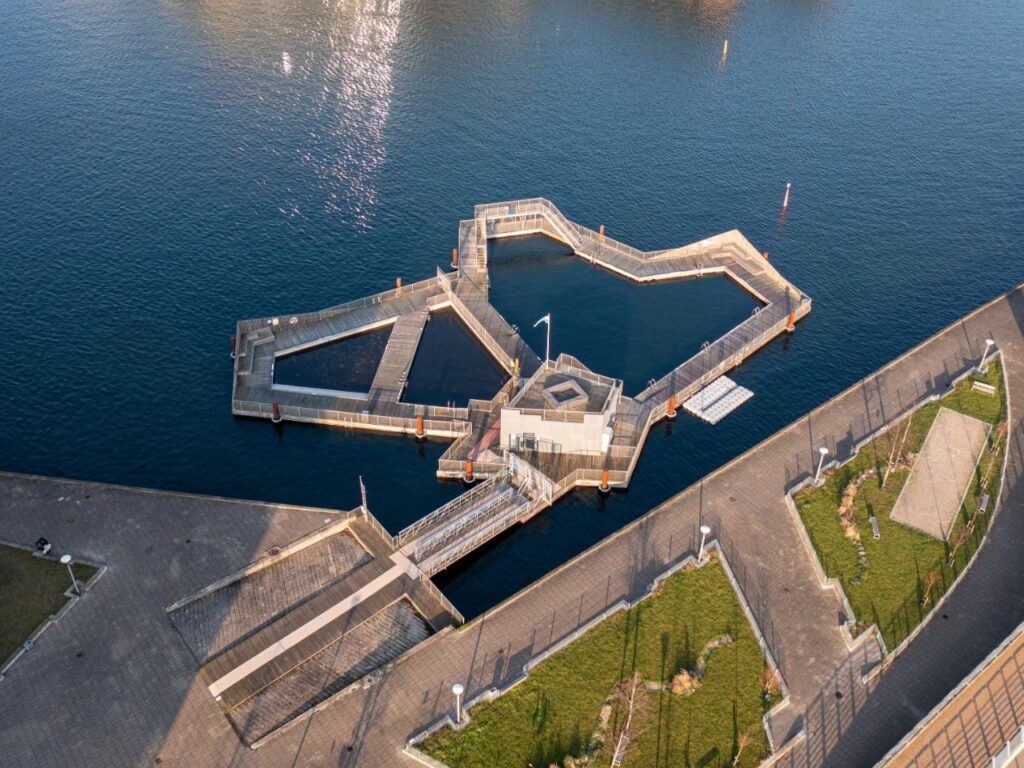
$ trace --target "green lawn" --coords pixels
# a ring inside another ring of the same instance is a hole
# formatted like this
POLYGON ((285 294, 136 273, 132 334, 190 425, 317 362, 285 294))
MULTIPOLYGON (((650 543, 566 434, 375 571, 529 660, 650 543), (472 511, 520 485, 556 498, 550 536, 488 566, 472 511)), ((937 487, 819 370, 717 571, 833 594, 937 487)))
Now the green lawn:
POLYGON ((991 361, 986 375, 976 377, 998 388, 994 397, 971 390, 972 377, 960 383, 950 395, 913 413, 905 449, 918 453, 940 407, 951 408, 994 425, 993 429, 958 518, 947 543, 890 520, 889 516, 910 471, 893 470, 883 491, 879 485, 894 441, 902 437, 905 420, 865 447, 847 465, 827 474, 822 488, 807 488, 795 496, 796 505, 826 573, 840 580, 856 616, 856 633, 862 632, 872 624, 878 624, 888 648, 892 649, 919 624, 974 554, 984 535, 997 494, 1006 442, 1006 409, 1000 361, 991 361), (866 555, 866 564, 862 567, 856 545, 844 535, 837 513, 844 489, 856 477, 875 467, 881 475, 866 479, 860 487, 853 511, 866 555), (987 513, 977 517, 975 526, 958 550, 952 566, 947 563, 951 543, 958 540, 985 493, 992 494, 987 513), (873 539, 868 513, 875 514, 882 537, 878 540, 873 539), (931 571, 937 578, 925 605, 921 605, 931 571))
MULTIPOLYGON (((658 594, 598 625, 571 645, 533 669, 526 680, 495 701, 475 707, 471 712, 472 723, 459 733, 443 728, 418 747, 453 768, 544 768, 585 752, 599 720, 600 710, 620 682, 630 680, 635 669, 643 677, 636 696, 626 766, 653 768, 661 766, 730 766, 740 734, 749 733, 752 742, 743 750, 739 765, 754 766, 768 753, 761 717, 771 702, 764 701, 761 681, 765 668, 764 657, 721 565, 715 560, 699 570, 689 569, 669 577, 658 594), (643 684, 666 684, 681 668, 692 669, 708 641, 726 633, 736 641, 710 652, 702 686, 690 696, 677 695, 667 690, 648 690, 643 684)), ((626 696, 614 699, 606 744, 596 749, 590 744, 594 766, 609 766, 620 723, 624 722, 628 704, 628 685, 626 696)))
MULTIPOLYGON (((26 550, 0 545, 0 663, 7 659, 46 618, 60 609, 67 599, 63 594, 71 585, 66 566, 50 559, 38 558, 26 550)), ((96 572, 94 567, 74 562, 73 567, 76 576, 82 584, 96 572)))

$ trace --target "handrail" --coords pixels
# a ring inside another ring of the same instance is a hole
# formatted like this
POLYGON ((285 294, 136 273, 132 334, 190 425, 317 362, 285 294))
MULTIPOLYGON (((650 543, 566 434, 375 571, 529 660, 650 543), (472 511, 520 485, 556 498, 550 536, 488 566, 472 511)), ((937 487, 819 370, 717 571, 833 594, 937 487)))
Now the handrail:
POLYGON ((514 364, 512 358, 500 345, 491 333, 468 307, 451 285, 449 281, 445 281, 441 286, 457 314, 470 328, 474 334, 503 367, 507 371, 511 371, 514 364))
POLYGON ((500 478, 496 477, 487 480, 453 499, 401 531, 395 539, 400 547, 420 535, 420 533, 432 526, 435 522, 454 510, 462 508, 475 503, 480 497, 485 496, 491 492, 493 486, 500 482, 500 478))
MULTIPOLYGON (((300 324, 313 320, 322 320, 332 316, 357 309, 381 304, 395 298, 402 298, 425 291, 436 290, 437 284, 437 278, 433 277, 406 285, 401 288, 395 288, 365 297, 316 311, 301 313, 276 315, 239 321, 239 330, 247 335, 259 329, 270 327, 273 320, 287 318, 289 322, 294 317, 300 324)), ((290 327, 286 325, 284 331, 290 327)))

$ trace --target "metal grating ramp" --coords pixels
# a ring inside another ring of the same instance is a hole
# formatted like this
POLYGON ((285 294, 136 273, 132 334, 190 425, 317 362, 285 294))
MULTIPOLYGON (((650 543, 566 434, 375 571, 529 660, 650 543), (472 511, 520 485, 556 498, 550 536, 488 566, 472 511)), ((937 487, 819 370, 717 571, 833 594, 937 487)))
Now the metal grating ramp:
POLYGON ((754 392, 737 384, 726 376, 722 376, 683 403, 683 407, 686 411, 711 424, 716 424, 722 419, 752 397, 754 392))

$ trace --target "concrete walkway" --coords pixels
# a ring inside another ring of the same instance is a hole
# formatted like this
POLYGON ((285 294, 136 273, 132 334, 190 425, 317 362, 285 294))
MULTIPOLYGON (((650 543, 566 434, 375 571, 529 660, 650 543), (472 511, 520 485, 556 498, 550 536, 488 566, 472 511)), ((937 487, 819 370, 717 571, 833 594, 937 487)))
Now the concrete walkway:
MULTIPOLYGON (((841 610, 836 595, 820 587, 792 516, 782 500, 785 489, 813 472, 819 446, 828 444, 833 456, 846 456, 858 440, 905 412, 916 401, 948 386, 950 378, 979 359, 985 336, 992 336, 1007 355, 1012 399, 1024 391, 1022 294, 1018 290, 942 333, 556 571, 460 631, 448 631, 428 640, 366 689, 351 693, 254 752, 243 747, 194 673, 195 664, 159 610, 203 580, 145 555, 137 544, 151 536, 171 537, 218 520, 170 509, 141 511, 125 530, 120 516, 134 504, 130 493, 95 511, 95 523, 64 526, 66 507, 55 501, 68 487, 9 478, 0 481, 0 530, 20 540, 33 541, 41 527, 59 530, 61 543, 111 565, 111 572, 33 651, 35 657, 0 684, 0 753, 15 766, 150 765, 159 755, 162 764, 200 766, 398 766, 410 764, 400 751, 405 739, 445 713, 453 681, 465 683, 468 697, 516 678, 525 662, 621 598, 641 593, 654 575, 696 547, 697 527, 703 519, 714 526, 792 694, 791 705, 776 715, 771 726, 778 742, 794 732, 802 719, 826 732, 830 714, 818 694, 865 657, 863 647, 850 652, 840 632, 841 610), (114 553, 108 538, 113 527, 125 544, 114 553), (160 515, 151 535, 146 529, 150 517, 160 515), (31 489, 32 504, 16 501, 31 489)), ((1015 490, 1022 462, 1021 430, 1011 434, 1009 487, 1015 490)), ((280 523, 254 514, 249 528, 280 523)), ((993 531, 1016 510, 1006 503, 993 531)), ((992 553, 986 544, 974 576, 992 553)))

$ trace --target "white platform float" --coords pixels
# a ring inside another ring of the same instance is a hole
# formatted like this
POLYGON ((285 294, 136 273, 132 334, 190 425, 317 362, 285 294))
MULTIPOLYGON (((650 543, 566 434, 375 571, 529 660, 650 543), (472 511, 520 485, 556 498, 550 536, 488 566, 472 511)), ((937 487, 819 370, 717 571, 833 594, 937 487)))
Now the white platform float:
POLYGON ((712 424, 716 424, 722 419, 752 397, 754 392, 737 384, 726 376, 721 376, 683 403, 683 408, 688 412, 712 424))

